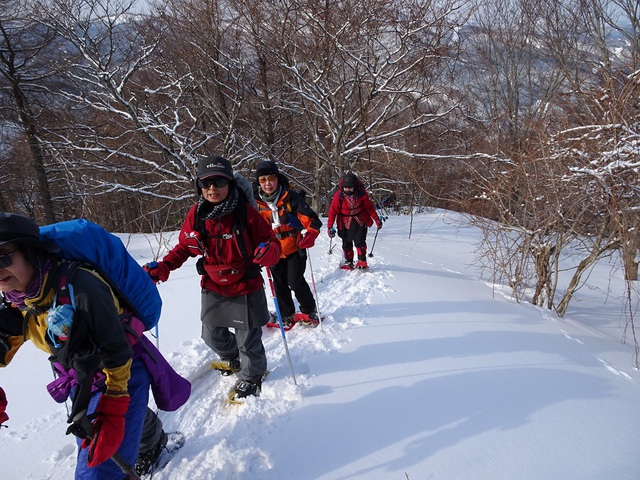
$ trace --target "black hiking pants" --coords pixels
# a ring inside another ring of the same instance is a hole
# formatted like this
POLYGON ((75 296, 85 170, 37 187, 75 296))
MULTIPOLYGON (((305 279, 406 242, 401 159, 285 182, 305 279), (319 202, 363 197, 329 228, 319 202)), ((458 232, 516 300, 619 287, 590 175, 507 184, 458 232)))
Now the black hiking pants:
POLYGON ((337 232, 342 241, 342 247, 346 260, 350 260, 353 258, 352 254, 348 256, 348 252, 353 252, 354 243, 357 251, 357 256, 359 260, 366 260, 366 248, 367 250, 366 239, 368 228, 366 225, 361 225, 353 218, 349 229, 341 229, 337 232))
POLYGON ((313 295, 305 277, 307 255, 304 249, 302 253, 296 252, 284 258, 281 258, 278 263, 271 268, 276 296, 282 317, 293 315, 296 311, 292 293, 293 292, 300 306, 300 311, 305 314, 316 313, 316 303, 313 295))

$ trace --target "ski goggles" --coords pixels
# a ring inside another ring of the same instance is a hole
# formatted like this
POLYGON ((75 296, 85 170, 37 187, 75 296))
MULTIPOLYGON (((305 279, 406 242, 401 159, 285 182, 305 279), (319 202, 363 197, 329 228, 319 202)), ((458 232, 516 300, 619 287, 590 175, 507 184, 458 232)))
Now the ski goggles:
POLYGON ((6 268, 10 267, 13 263, 12 255, 18 250, 14 250, 14 251, 8 253, 0 254, 0 268, 6 268))
POLYGON ((216 188, 221 188, 227 186, 231 180, 226 177, 220 176, 214 176, 209 178, 203 179, 198 179, 197 183, 200 188, 205 189, 209 189, 212 185, 216 188))

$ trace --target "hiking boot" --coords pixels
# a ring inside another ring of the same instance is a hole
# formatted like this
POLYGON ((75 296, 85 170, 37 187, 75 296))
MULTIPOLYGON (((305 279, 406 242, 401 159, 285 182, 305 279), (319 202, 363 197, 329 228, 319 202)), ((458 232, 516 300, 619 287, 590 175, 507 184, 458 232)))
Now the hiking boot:
POLYGON ((367 263, 366 260, 358 260, 358 261, 355 266, 355 268, 360 269, 365 269, 369 268, 367 263))
POLYGON ((168 436, 162 429, 160 438, 156 445, 148 451, 140 452, 136 461, 135 470, 138 476, 142 476, 148 474, 157 463, 161 453, 168 443, 168 436))
POLYGON ((293 315, 287 315, 289 316, 284 316, 282 317, 282 321, 283 327, 287 327, 292 326, 295 322, 295 316, 293 315))
POLYGON ((242 380, 235 386, 236 398, 244 398, 248 396, 259 396, 261 389, 261 382, 259 379, 257 382, 246 380, 242 380))
POLYGON ((311 313, 305 315, 307 316, 301 322, 302 325, 308 327, 312 327, 314 328, 318 326, 320 322, 320 320, 316 312, 311 313))
POLYGON ((230 360, 224 359, 220 360, 215 368, 220 371, 221 376, 230 376, 241 371, 240 359, 238 357, 230 360))

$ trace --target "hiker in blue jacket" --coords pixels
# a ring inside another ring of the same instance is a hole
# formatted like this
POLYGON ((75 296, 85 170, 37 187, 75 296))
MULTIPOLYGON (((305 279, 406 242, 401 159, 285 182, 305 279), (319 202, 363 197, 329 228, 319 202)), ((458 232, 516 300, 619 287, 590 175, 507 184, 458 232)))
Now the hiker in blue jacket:
POLYGON ((172 410, 185 402, 189 395, 188 382, 177 375, 153 345, 143 334, 144 327, 138 319, 125 311, 119 299, 105 280, 88 266, 71 269, 70 262, 59 260, 52 254, 59 250, 57 243, 41 240, 38 225, 28 218, 12 213, 0 213, 0 291, 2 295, 0 306, 0 367, 7 366, 23 343, 28 340, 48 355, 58 378, 47 387, 55 401, 63 402, 72 394, 73 400, 67 433, 77 435, 79 448, 75 476, 76 480, 113 480, 129 478, 112 457, 120 458, 130 467, 134 466, 138 458, 143 426, 146 417, 150 386, 158 386, 157 378, 173 379, 178 390, 159 393, 154 387, 154 398, 172 410), (172 401, 168 396, 177 396, 172 401))

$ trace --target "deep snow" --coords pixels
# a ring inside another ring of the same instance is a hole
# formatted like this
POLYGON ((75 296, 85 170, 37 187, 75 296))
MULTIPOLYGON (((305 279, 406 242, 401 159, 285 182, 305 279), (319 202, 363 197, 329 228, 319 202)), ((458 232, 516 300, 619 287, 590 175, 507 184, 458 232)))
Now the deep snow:
MULTIPOLYGON (((625 323, 622 275, 608 264, 599 265, 589 277, 590 288, 580 289, 565 318, 559 319, 552 312, 511 300, 505 287, 488 283, 473 265, 475 244, 481 235, 476 228, 461 226, 459 214, 438 211, 414 216, 411 237, 409 216, 392 216, 378 234, 368 272, 336 270, 342 255, 334 239, 332 255, 328 253, 330 242, 324 231, 310 254, 321 313, 326 317, 322 328, 306 329, 298 325, 286 335, 297 382, 295 386, 279 329, 265 329, 264 336, 271 372, 260 397, 240 406, 227 406, 223 400, 234 379, 221 377, 206 366, 217 357, 199 340, 199 279, 191 261, 172 274, 168 282, 159 286, 164 302, 158 346, 178 371, 193 381, 193 393, 187 405, 175 413, 160 412, 166 431, 183 431, 187 443, 154 479, 188 480, 231 479, 299 480, 303 479, 490 480, 635 480, 639 478, 638 433, 640 429, 638 373, 633 366, 633 344, 623 342, 625 323)), ((49 398, 44 386, 53 378, 45 355, 28 344, 0 375, 0 384, 8 395, 9 429, 0 429, 2 479, 71 479, 75 462, 74 438, 66 436, 66 409, 49 398)), ((172 245, 171 237, 121 236, 141 265, 150 260, 158 242, 172 245)), ((370 231, 368 241, 371 249, 375 231, 370 231)))

